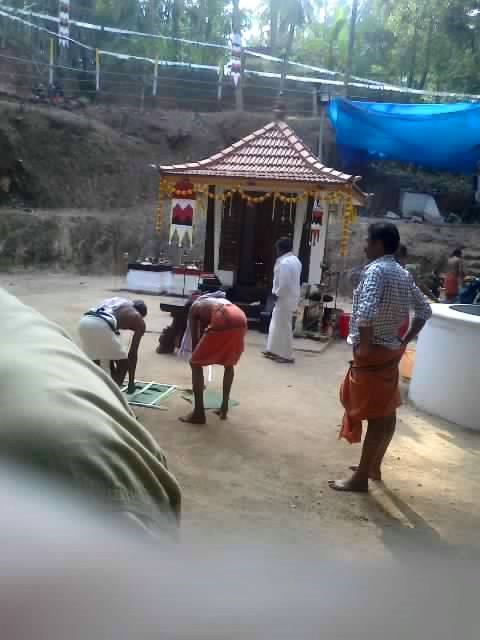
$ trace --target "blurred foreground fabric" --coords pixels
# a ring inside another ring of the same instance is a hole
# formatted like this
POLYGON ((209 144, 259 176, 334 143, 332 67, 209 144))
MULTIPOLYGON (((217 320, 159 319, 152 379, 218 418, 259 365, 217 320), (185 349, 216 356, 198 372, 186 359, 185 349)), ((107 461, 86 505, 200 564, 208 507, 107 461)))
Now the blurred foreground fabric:
POLYGON ((108 512, 130 515, 153 533, 176 529, 180 515, 181 499, 180 489, 174 477, 167 469, 165 455, 151 435, 135 418, 118 386, 78 348, 63 330, 0 288, 1 330, 0 349, 0 461, 23 466, 27 472, 58 484, 61 489, 72 493, 108 512))

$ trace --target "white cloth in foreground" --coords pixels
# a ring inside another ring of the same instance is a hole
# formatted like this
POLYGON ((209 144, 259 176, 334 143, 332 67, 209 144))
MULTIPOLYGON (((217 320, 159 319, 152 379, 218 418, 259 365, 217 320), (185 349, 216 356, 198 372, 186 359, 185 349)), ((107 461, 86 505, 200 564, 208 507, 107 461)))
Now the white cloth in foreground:
POLYGON ((98 361, 121 360, 127 359, 128 355, 127 349, 122 343, 118 330, 118 324, 115 312, 122 307, 127 306, 133 307, 133 302, 127 299, 118 297, 114 297, 101 302, 99 306, 90 309, 87 314, 83 316, 80 322, 78 330, 80 336, 83 349, 86 354, 90 359, 98 361))
POLYGON ((267 343, 267 352, 288 360, 293 360, 293 338, 292 317, 297 308, 300 298, 300 284, 302 265, 300 261, 293 253, 289 252, 278 258, 274 268, 274 278, 272 292, 277 298, 270 325, 267 343))
POLYGON ((83 349, 87 356, 92 360, 97 360, 101 361, 108 360, 122 360, 127 359, 128 355, 126 348, 122 344, 120 336, 112 328, 112 327, 105 319, 93 316, 84 315, 80 321, 78 329, 83 349))

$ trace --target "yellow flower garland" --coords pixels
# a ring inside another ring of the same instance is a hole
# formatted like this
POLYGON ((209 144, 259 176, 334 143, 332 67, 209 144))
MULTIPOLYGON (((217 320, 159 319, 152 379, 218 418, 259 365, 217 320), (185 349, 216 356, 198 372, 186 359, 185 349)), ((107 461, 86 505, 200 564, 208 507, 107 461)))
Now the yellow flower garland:
MULTIPOLYGON (((287 196, 279 192, 269 192, 259 196, 252 196, 246 192, 238 185, 230 187, 221 193, 213 193, 209 191, 208 186, 204 185, 194 184, 192 189, 181 191, 176 190, 174 183, 163 177, 160 179, 159 202, 156 214, 155 228, 158 234, 162 230, 164 219, 164 210, 163 205, 164 199, 173 197, 174 192, 177 197, 192 197, 198 195, 203 195, 212 200, 225 202, 236 194, 248 203, 255 204, 260 204, 271 198, 290 205, 296 204, 308 198, 323 198, 327 205, 343 204, 343 223, 342 238, 340 244, 340 256, 345 257, 348 253, 348 246, 351 226, 357 219, 357 213, 354 207, 351 193, 335 191, 321 191, 309 190, 294 196, 287 196)), ((204 212, 203 202, 199 201, 199 208, 204 212)))

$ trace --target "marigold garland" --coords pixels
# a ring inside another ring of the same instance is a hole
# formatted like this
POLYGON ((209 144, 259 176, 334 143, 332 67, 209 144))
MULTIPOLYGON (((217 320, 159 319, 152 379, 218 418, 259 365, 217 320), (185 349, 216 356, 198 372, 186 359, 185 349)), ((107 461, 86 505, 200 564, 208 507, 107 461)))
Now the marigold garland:
MULTIPOLYGON (((211 192, 205 184, 193 184, 193 189, 179 190, 175 188, 175 183, 163 177, 160 179, 159 202, 156 213, 155 230, 160 234, 164 221, 164 200, 172 197, 173 193, 178 197, 188 198, 197 195, 204 195, 207 199, 225 202, 229 199, 231 208, 233 196, 237 195, 247 202, 253 204, 260 204, 270 199, 292 206, 309 198, 316 199, 322 197, 327 206, 343 204, 343 217, 342 238, 340 244, 340 253, 344 258, 348 253, 348 248, 351 226, 357 219, 358 215, 353 203, 352 194, 348 192, 325 190, 307 190, 293 196, 274 191, 257 196, 253 196, 243 190, 240 185, 231 186, 220 193, 211 192)), ((200 205, 203 213, 204 211, 203 201, 200 205)))

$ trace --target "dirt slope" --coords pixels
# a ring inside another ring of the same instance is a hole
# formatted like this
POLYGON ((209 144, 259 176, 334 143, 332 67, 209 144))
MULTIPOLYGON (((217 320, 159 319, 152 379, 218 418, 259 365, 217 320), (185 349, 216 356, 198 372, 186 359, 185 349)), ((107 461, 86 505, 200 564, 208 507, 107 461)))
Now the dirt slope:
MULTIPOLYGON (((13 102, 0 102, 0 173, 13 172, 13 199, 0 196, 0 206, 26 204, 34 207, 99 209, 129 207, 155 199, 158 180, 155 171, 149 168, 150 163, 170 163, 202 158, 234 142, 271 119, 269 115, 222 113, 201 114, 180 112, 164 112, 140 113, 119 108, 109 109, 93 107, 73 112, 69 112, 53 107, 27 105, 23 107, 13 102), (22 160, 23 169, 19 169, 17 160, 22 160)), ((315 145, 318 128, 317 121, 308 119, 291 123, 310 144, 315 145)))

